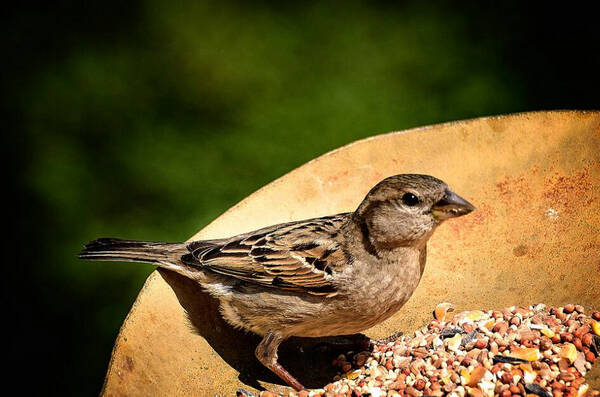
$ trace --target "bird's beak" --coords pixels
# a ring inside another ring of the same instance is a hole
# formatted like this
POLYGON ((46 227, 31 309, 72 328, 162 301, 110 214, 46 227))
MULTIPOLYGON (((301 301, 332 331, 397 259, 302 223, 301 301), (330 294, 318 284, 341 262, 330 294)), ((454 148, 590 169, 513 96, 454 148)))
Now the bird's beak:
POLYGON ((462 216, 472 212, 475 208, 473 205, 449 189, 445 189, 444 197, 434 204, 432 208, 432 212, 435 219, 442 221, 451 218, 462 216))

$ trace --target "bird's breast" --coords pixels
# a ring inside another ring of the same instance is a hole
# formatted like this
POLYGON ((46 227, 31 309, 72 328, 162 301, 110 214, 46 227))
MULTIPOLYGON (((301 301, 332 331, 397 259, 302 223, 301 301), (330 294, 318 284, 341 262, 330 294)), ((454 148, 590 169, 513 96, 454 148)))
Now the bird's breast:
POLYGON ((396 258, 370 264, 366 263, 362 266, 356 268, 353 277, 355 281, 351 283, 352 289, 345 291, 348 295, 350 307, 346 309, 353 314, 351 322, 362 328, 354 331, 358 332, 371 327, 387 319, 399 310, 408 300, 418 285, 422 274, 422 268, 421 263, 425 262, 420 252, 415 250, 406 252, 396 258))

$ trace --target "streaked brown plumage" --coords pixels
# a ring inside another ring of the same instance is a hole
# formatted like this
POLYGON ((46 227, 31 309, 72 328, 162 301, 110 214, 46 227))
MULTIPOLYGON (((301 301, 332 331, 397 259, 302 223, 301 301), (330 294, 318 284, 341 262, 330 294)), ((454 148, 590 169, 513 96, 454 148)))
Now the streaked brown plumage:
POLYGON ((373 188, 354 212, 275 225, 229 238, 181 243, 164 243, 101 239, 89 243, 79 255, 82 259, 148 262, 179 273, 196 281, 219 300, 222 314, 231 325, 251 331, 264 336, 256 351, 257 358, 291 386, 299 390, 303 386, 277 362, 277 348, 282 341, 291 336, 314 337, 358 333, 388 318, 400 309, 417 287, 425 266, 427 241, 437 226, 444 220, 471 212, 474 207, 451 191, 444 182, 427 175, 405 174, 386 178, 373 188))

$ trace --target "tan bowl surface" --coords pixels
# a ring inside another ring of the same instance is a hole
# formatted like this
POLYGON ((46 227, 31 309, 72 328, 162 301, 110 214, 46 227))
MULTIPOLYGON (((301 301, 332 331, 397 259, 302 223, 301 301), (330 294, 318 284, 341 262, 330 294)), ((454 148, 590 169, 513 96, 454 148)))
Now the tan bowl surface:
MULTIPOLYGON (((356 142, 326 154, 292 171, 249 196, 191 238, 198 239, 225 237, 272 224, 353 210, 372 186, 385 177, 400 173, 421 173, 433 175, 447 182, 456 192, 476 205, 477 211, 463 218, 449 221, 438 229, 430 241, 426 271, 416 292, 407 304, 391 319, 365 332, 371 337, 382 337, 397 330, 412 331, 428 322, 435 304, 444 301, 454 302, 458 310, 499 308, 543 302, 552 305, 579 303, 589 309, 600 308, 600 113, 562 111, 528 113, 455 122, 381 135, 356 142)), ((153 273, 147 280, 122 327, 113 352, 103 392, 107 396, 233 396, 238 387, 252 389, 260 386, 283 389, 279 381, 256 361, 252 353, 259 339, 230 328, 218 315, 216 302, 186 279, 165 271, 153 273)), ((281 362, 308 387, 322 386, 334 374, 330 367, 331 357, 311 353, 311 340, 292 340, 282 345, 281 362)), ((588 376, 593 387, 600 388, 598 365, 588 376)))

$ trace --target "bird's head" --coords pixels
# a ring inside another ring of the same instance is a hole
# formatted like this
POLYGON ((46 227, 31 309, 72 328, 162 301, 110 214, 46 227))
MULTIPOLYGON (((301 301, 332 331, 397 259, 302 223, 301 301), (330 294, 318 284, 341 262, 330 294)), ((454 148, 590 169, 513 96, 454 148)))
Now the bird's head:
POLYGON ((399 246, 419 246, 425 243, 439 224, 445 220, 467 214, 474 210, 474 206, 456 194, 442 181, 429 175, 409 174, 401 174, 386 178, 372 188, 353 215, 355 222, 363 229, 363 233, 367 233, 371 243, 379 249, 392 249, 399 246))

